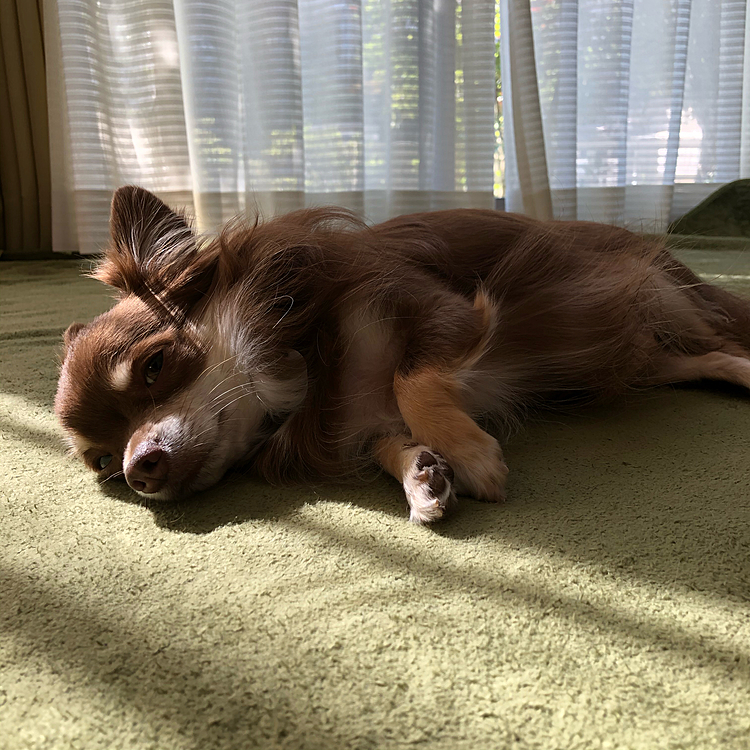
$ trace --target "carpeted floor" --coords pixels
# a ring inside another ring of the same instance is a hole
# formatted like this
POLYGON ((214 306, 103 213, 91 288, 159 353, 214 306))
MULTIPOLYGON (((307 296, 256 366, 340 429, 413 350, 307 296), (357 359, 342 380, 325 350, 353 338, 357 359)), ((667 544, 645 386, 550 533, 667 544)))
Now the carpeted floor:
MULTIPOLYGON (((359 748, 750 748, 750 399, 735 389, 667 388, 624 404, 538 423, 506 445, 511 474, 508 503, 496 507, 467 500, 454 520, 430 530, 409 525, 398 485, 384 477, 358 488, 312 487, 279 490, 239 475, 181 506, 153 510, 134 503, 120 485, 99 487, 84 467, 64 457, 52 412, 59 335, 70 321, 87 319, 108 306, 106 291, 78 275, 77 262, 0 263, 0 748, 132 749, 359 748)), ((695 268, 750 292, 750 252, 690 253, 685 256, 695 268)))

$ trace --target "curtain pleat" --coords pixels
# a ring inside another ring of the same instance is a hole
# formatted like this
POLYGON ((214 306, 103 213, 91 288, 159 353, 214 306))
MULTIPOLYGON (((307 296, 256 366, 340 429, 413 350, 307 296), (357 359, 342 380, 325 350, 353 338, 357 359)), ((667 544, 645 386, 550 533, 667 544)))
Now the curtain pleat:
POLYGON ((540 219, 552 219, 552 207, 546 150, 539 90, 537 86, 537 68, 535 56, 533 28, 528 0, 508 0, 501 5, 502 15, 502 27, 509 33, 503 33, 504 51, 502 66, 504 73, 504 111, 506 127, 506 205, 540 219))
POLYGON ((0 0, 0 144, 0 190, 2 194, 2 235, 0 247, 6 257, 38 257, 51 253, 50 169, 44 57, 41 10, 34 0, 0 0))

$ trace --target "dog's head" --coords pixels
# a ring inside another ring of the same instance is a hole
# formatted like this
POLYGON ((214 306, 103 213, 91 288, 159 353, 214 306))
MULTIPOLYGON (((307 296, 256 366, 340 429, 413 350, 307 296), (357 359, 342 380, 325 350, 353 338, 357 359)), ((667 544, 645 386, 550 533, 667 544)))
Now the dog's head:
POLYGON ((111 225, 112 243, 93 275, 118 290, 118 304, 88 324, 72 324, 64 335, 64 353, 55 407, 70 446, 102 480, 122 473, 130 486, 140 494, 153 499, 175 499, 218 482, 228 468, 249 454, 262 438, 269 409, 251 375, 237 364, 236 333, 231 330, 231 312, 216 311, 218 248, 210 245, 201 249, 188 223, 152 194, 140 188, 128 187, 117 190, 112 203, 111 225))

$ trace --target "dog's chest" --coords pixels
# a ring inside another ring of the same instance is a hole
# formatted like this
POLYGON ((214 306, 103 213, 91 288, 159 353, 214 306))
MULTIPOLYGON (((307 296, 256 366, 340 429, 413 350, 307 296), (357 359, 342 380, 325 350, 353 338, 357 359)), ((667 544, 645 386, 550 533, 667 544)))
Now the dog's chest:
POLYGON ((341 333, 343 341, 343 352, 338 397, 342 416, 348 430, 353 434, 358 433, 364 436, 390 428, 401 421, 393 390, 393 376, 399 360, 399 348, 394 338, 394 327, 392 321, 383 318, 376 310, 361 306, 349 311, 341 322, 341 333))

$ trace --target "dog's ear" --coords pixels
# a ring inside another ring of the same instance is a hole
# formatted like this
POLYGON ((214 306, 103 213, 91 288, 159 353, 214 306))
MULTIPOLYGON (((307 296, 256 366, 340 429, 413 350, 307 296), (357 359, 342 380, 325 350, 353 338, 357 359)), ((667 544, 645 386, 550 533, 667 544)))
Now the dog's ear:
POLYGON ((118 189, 113 196, 110 220, 112 243, 103 260, 91 275, 126 294, 140 294, 145 292, 165 298, 170 303, 180 305, 204 293, 211 281, 213 266, 209 258, 199 251, 195 235, 185 218, 171 209, 155 195, 138 186, 126 186, 118 189))
POLYGON ((62 361, 65 360, 70 350, 72 344, 79 334, 86 326, 86 324, 80 323, 72 323, 66 330, 63 335, 63 348, 62 361))

